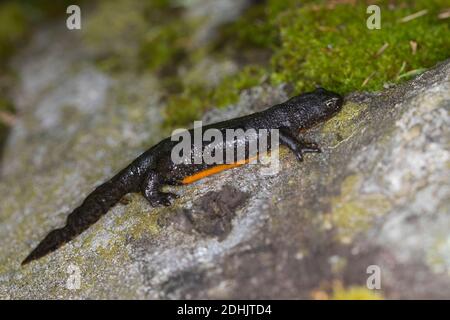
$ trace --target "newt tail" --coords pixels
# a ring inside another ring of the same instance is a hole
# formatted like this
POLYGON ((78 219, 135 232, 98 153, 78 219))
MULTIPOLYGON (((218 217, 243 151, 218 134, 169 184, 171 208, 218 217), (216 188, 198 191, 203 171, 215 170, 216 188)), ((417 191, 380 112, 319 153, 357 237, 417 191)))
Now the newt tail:
POLYGON ((25 265, 32 261, 40 258, 54 251, 80 234, 101 218, 113 206, 126 194, 133 191, 132 186, 134 185, 130 182, 129 171, 129 167, 110 180, 104 183, 98 187, 85 199, 81 205, 68 215, 65 226, 61 228, 51 231, 27 257, 23 261, 20 265, 25 265), (128 181, 122 184, 121 181, 128 181))

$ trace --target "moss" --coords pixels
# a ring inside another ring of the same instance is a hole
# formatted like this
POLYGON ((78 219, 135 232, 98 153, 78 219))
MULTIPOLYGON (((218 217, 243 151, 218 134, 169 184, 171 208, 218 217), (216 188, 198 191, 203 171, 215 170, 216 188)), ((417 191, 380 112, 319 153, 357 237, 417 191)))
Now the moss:
POLYGON ((364 286, 355 285, 346 287, 345 288, 341 281, 337 280, 330 284, 325 284, 320 288, 311 292, 312 299, 317 300, 380 300, 384 299, 383 294, 379 291, 375 290, 371 290, 364 286))
POLYGON ((27 19, 26 15, 21 6, 17 3, 7 2, 0 5, 0 60, 3 62, 6 58, 10 56, 16 46, 24 37, 29 27, 29 23, 27 19))
MULTIPOLYGON (((30 22, 24 9, 19 3, 13 2, 5 2, 0 4, 0 73, 3 78, 0 84, 0 112, 5 113, 12 113, 14 109, 13 105, 8 99, 4 98, 13 85, 11 73, 7 65, 7 63, 10 57, 14 52, 17 46, 25 39, 30 27, 30 22)), ((9 131, 9 124, 5 123, 3 116, 0 120, 0 148, 3 146, 9 131)), ((0 149, 0 157, 2 153, 0 149)))
POLYGON ((106 71, 141 70, 147 67, 151 69, 167 61, 173 61, 177 57, 172 52, 177 52, 176 41, 180 31, 188 31, 180 27, 177 18, 171 5, 171 1, 158 1, 117 0, 119 1, 99 1, 93 13, 87 17, 86 26, 82 28, 83 41, 95 52, 99 67, 106 71))
POLYGON ((359 190, 362 182, 362 177, 358 175, 351 175, 345 178, 341 186, 341 191, 339 196, 332 198, 331 208, 331 213, 326 219, 328 223, 337 228, 337 237, 340 242, 345 243, 350 243, 356 235, 370 228, 375 218, 388 212, 391 207, 389 200, 383 194, 361 194, 359 190))
POLYGON ((286 12, 300 7, 303 2, 296 0, 290 0, 282 1, 270 0, 253 6, 234 22, 223 27, 220 35, 217 39, 215 45, 223 49, 224 47, 233 50, 239 50, 240 54, 244 50, 250 50, 255 48, 276 50, 280 43, 279 30, 278 26, 279 21, 286 12))
POLYGON ((173 95, 169 97, 166 108, 165 127, 170 128, 192 124, 193 121, 201 118, 203 112, 212 107, 223 107, 231 104, 237 101, 239 97, 239 93, 243 90, 260 84, 263 79, 264 69, 254 66, 247 66, 238 74, 230 76, 225 79, 216 87, 212 88, 208 88, 204 86, 187 86, 182 93, 173 95))
POLYGON ((115 220, 116 225, 124 225, 128 221, 137 221, 127 230, 127 234, 131 235, 135 239, 140 239, 143 234, 152 235, 158 234, 160 231, 157 221, 158 215, 158 209, 154 210, 149 210, 148 207, 144 207, 145 202, 140 199, 140 195, 134 194, 129 204, 127 205, 125 214, 115 220))
POLYGON ((213 91, 212 96, 212 101, 215 106, 220 107, 226 106, 235 102, 238 100, 239 94, 242 90, 250 88, 259 85, 263 79, 265 73, 263 69, 255 66, 246 66, 241 72, 236 75, 227 78, 213 91))
POLYGON ((200 95, 195 95, 191 94, 191 90, 185 90, 182 94, 176 95, 169 97, 166 108, 165 113, 165 122, 164 124, 167 129, 171 129, 179 126, 183 126, 187 125, 193 121, 193 120, 201 118, 201 114, 205 108, 205 104, 200 95))
POLYGON ((299 92, 309 90, 318 85, 343 93, 358 90, 380 90, 386 82, 392 83, 403 81, 422 72, 448 56, 450 45, 446 39, 449 29, 448 21, 437 19, 438 12, 446 8, 446 0, 420 0, 398 3, 390 1, 378 1, 381 11, 381 30, 369 30, 366 26, 366 20, 369 16, 366 11, 369 2, 361 1, 337 3, 330 1, 302 1, 303 5, 296 1, 270 1, 255 7, 235 23, 225 28, 223 40, 230 42, 233 48, 243 50, 254 47, 261 47, 273 50, 272 68, 267 72, 273 83, 287 82, 292 84, 299 92), (426 15, 405 23, 398 21, 402 18, 424 9, 429 10, 426 15), (412 53, 411 40, 417 44, 416 53, 412 53), (381 54, 377 54, 385 44, 389 45, 381 54))
POLYGON ((277 31, 267 19, 268 17, 266 5, 260 5, 252 8, 235 22, 227 25, 222 28, 220 36, 215 41, 215 46, 218 48, 223 49, 227 46, 229 50, 246 50, 254 47, 261 48, 271 48, 276 43, 277 35, 277 31), (249 23, 250 20, 253 23, 249 23))
MULTIPOLYGON (((129 202, 126 206, 125 213, 119 216, 114 219, 114 230, 105 231, 115 235, 108 242, 106 246, 99 246, 95 249, 97 254, 101 256, 104 261, 111 261, 116 257, 121 257, 121 260, 128 260, 128 252, 123 250, 124 245, 130 237, 135 240, 141 239, 143 236, 147 236, 157 235, 161 229, 158 222, 162 215, 164 215, 163 209, 152 209, 150 213, 145 202, 140 199, 140 195, 134 194, 129 197, 129 202)), ((83 240, 83 247, 92 247, 93 239, 98 239, 100 232, 104 229, 104 224, 98 223, 93 226, 90 235, 83 240)))
POLYGON ((162 23, 156 24, 156 26, 149 26, 142 39, 139 49, 139 69, 147 71, 157 71, 164 81, 173 76, 177 76, 177 70, 180 65, 187 64, 192 64, 201 53, 203 48, 191 48, 191 38, 195 33, 196 28, 201 24, 195 19, 183 19, 178 11, 173 9, 170 10, 166 9, 170 14, 168 18, 162 23))
POLYGON ((99 65, 105 69, 116 69, 120 67, 130 67, 135 64, 137 48, 147 27, 143 11, 144 7, 143 4, 137 1, 123 0, 118 1, 101 1, 92 16, 88 17, 86 24, 82 31, 83 38, 88 46, 93 49, 99 57, 99 65))
POLYGON ((373 290, 369 290, 369 289, 363 286, 352 286, 345 289, 340 282, 336 282, 333 287, 333 291, 330 298, 333 300, 382 300, 383 298, 382 294, 377 291, 373 290))
POLYGON ((354 4, 349 3, 345 4, 331 5, 326 1, 321 1, 317 4, 308 4, 299 9, 285 12, 278 26, 281 38, 281 46, 272 59, 273 70, 271 77, 274 82, 288 82, 293 84, 297 90, 302 91, 311 89, 318 84, 341 93, 345 93, 356 90, 380 90, 385 82, 398 82, 405 79, 417 72, 412 71, 433 66, 437 62, 447 58, 450 46, 446 36, 449 32, 448 21, 437 19, 438 11, 446 7, 445 1, 416 0, 394 5, 388 1, 376 2, 381 8, 382 24, 380 30, 369 30, 366 26, 366 20, 369 15, 366 12, 367 5, 365 1, 358 1, 354 4), (427 9, 429 14, 402 24, 399 19, 423 9, 427 9), (418 45, 417 52, 413 55, 409 41, 415 41, 418 45), (378 50, 386 44, 389 45, 382 54, 377 55, 378 50))
POLYGON ((82 1, 75 1, 65 0, 56 2, 51 0, 31 1, 20 0, 18 1, 9 0, 0 2, 0 65, 4 66, 19 44, 24 41, 34 25, 41 22, 45 19, 51 18, 65 14, 65 8, 70 4, 80 3, 82 1))

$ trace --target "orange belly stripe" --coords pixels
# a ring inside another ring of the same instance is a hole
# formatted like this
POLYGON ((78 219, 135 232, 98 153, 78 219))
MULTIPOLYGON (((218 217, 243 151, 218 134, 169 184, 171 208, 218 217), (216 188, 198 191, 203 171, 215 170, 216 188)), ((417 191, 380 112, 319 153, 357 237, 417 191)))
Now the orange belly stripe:
POLYGON ((190 176, 185 177, 182 181, 182 184, 189 184, 207 177, 220 172, 240 166, 244 165, 257 158, 257 156, 251 158, 239 161, 235 163, 229 164, 225 164, 217 165, 214 167, 203 170, 190 176))

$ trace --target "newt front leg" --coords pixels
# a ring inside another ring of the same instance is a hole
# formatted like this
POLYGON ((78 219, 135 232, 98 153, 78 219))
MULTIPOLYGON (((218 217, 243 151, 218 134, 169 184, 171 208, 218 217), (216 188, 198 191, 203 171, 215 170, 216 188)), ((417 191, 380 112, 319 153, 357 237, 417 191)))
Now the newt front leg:
POLYGON ((280 128, 279 131, 280 144, 287 146, 290 150, 294 152, 299 161, 303 161, 303 155, 306 153, 320 153, 321 149, 317 145, 316 143, 312 143, 303 141, 296 138, 288 128, 280 128))

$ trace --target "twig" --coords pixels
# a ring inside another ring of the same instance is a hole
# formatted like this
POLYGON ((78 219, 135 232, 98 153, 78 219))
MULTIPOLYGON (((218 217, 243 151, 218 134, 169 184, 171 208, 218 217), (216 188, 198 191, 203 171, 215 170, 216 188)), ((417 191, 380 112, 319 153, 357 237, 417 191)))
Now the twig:
POLYGON ((400 76, 405 69, 406 67, 406 61, 403 61, 402 65, 399 71, 398 71, 396 79, 399 80, 400 78, 400 76))
POLYGON ((413 70, 412 70, 398 76, 397 79, 400 79, 415 76, 420 74, 427 70, 425 69, 427 68, 421 68, 413 70))
POLYGON ((13 114, 9 112, 4 111, 0 111, 0 122, 9 127, 12 127, 16 122, 17 121, 17 117, 13 114))
POLYGON ((364 87, 373 77, 376 73, 375 71, 371 73, 363 82, 361 86, 362 87, 364 87))
POLYGON ((427 11, 429 10, 425 9, 423 10, 422 10, 413 14, 407 16, 399 20, 399 21, 403 23, 408 22, 422 16, 426 15, 429 12, 427 11))
POLYGON ((385 42, 387 43, 384 43, 382 47, 379 49, 375 55, 375 57, 379 57, 389 46, 389 43, 385 42))
POLYGON ((412 39, 409 43, 411 48, 412 54, 413 55, 415 55, 417 51, 417 43, 416 41, 412 41, 412 39))
POLYGON ((443 11, 438 14, 438 19, 446 19, 450 17, 450 9, 447 9, 443 11))

